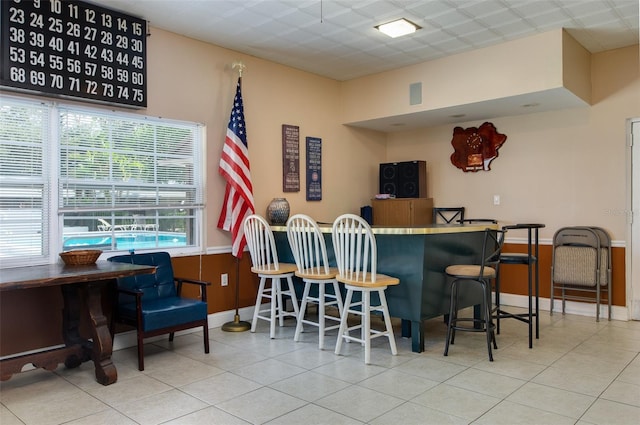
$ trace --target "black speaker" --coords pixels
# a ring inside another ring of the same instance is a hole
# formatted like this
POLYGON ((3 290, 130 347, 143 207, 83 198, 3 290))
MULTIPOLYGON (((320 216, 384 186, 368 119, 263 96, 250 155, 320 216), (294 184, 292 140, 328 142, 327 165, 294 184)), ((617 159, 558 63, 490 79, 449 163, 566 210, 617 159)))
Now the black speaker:
POLYGON ((397 188, 398 176, 397 163, 387 163, 385 164, 380 164, 379 175, 379 193, 384 194, 397 195, 397 188))
POLYGON ((403 198, 427 198, 426 183, 426 165, 425 161, 410 161, 408 162, 401 162, 397 165, 399 166, 398 175, 399 180, 398 187, 399 195, 396 197, 403 198))
POLYGON ((426 161, 405 161, 407 162, 388 163, 380 164, 379 185, 379 189, 380 193, 393 195, 397 198, 427 198, 426 183, 426 161))

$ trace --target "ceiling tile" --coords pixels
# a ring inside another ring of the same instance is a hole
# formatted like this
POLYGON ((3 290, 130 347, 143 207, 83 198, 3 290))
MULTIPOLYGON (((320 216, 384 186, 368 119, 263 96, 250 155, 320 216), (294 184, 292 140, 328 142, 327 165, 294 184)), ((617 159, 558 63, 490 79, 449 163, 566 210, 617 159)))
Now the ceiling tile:
POLYGON ((320 0, 165 0, 143 1, 119 0, 91 0, 97 4, 147 19, 151 26, 171 31, 237 51, 339 80, 345 80, 442 57, 531 35, 552 29, 564 28, 592 53, 638 43, 638 0, 320 0), (373 26, 402 16, 424 27, 410 36, 391 40, 374 30, 373 26))

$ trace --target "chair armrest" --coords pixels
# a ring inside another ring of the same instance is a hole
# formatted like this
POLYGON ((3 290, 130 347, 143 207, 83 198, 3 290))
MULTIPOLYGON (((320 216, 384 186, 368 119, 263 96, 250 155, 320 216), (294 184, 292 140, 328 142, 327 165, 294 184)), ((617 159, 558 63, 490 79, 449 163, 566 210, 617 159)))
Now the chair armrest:
POLYGON ((139 290, 134 290, 122 288, 117 288, 117 291, 128 295, 136 296, 140 295, 141 296, 143 295, 143 291, 139 290))
MULTIPOLYGON (((122 294, 135 297, 136 313, 136 323, 141 325, 142 321, 142 298, 145 293, 141 290, 135 290, 123 288, 115 288, 119 294, 122 294)), ((118 302, 118 295, 114 301, 114 312, 118 311, 117 310, 118 302)), ((138 327, 138 325, 125 321, 125 323, 138 327)))
POLYGON ((185 278, 179 277, 174 277, 175 282, 181 282, 195 284, 203 286, 210 286, 212 282, 198 280, 185 278))
POLYGON ((199 285, 201 290, 201 299, 203 302, 207 302, 206 286, 211 286, 211 282, 193 279, 178 277, 174 277, 174 280, 177 284, 177 293, 179 297, 181 294, 182 284, 185 283, 199 285))
MULTIPOLYGON (((141 312, 142 298, 144 294, 142 290, 136 290, 121 288, 117 288, 118 293, 130 296, 135 297, 136 310, 140 313, 138 314, 141 315, 141 312)), ((116 301, 115 299, 116 305, 118 302, 118 298, 120 297, 116 297, 116 301)))

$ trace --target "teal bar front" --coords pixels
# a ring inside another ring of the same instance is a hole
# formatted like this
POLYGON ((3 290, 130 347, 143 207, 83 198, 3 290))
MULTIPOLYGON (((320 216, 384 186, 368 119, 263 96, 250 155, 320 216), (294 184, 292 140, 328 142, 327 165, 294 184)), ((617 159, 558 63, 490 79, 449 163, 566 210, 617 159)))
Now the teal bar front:
MULTIPOLYGON (((449 291, 444 268, 453 264, 479 264, 484 231, 487 227, 497 230, 497 225, 436 225, 421 227, 373 227, 378 253, 377 269, 381 273, 400 278, 400 285, 388 287, 386 293, 391 316, 402 319, 402 337, 412 337, 412 352, 424 352, 424 330, 423 321, 446 314, 449 310, 449 291)), ((295 263, 288 243, 285 226, 272 226, 280 261, 284 262, 295 263)), ((330 225, 320 225, 324 234, 330 263, 335 266, 335 258, 332 245, 330 225)), ((462 308, 480 304, 481 294, 465 292, 460 303, 462 308)))

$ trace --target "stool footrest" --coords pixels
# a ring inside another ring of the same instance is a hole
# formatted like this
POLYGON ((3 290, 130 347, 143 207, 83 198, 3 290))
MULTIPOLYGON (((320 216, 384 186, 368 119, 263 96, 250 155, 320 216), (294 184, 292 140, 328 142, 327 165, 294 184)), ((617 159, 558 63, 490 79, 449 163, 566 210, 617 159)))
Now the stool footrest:
MULTIPOLYGON (((527 313, 512 313, 501 310, 498 310, 493 316, 493 318, 498 319, 507 318, 511 318, 527 323, 529 323, 529 314, 527 313)), ((532 313, 531 316, 532 319, 536 317, 537 317, 538 313, 532 313)))
MULTIPOLYGON (((468 318, 456 318, 453 322, 466 322, 473 323, 474 327, 461 326, 453 324, 451 325, 451 329, 472 332, 486 332, 487 328, 486 321, 482 319, 468 318), (482 327, 475 327, 476 324, 482 327)), ((493 330, 496 326, 494 324, 490 323, 488 327, 489 330, 493 330)))

